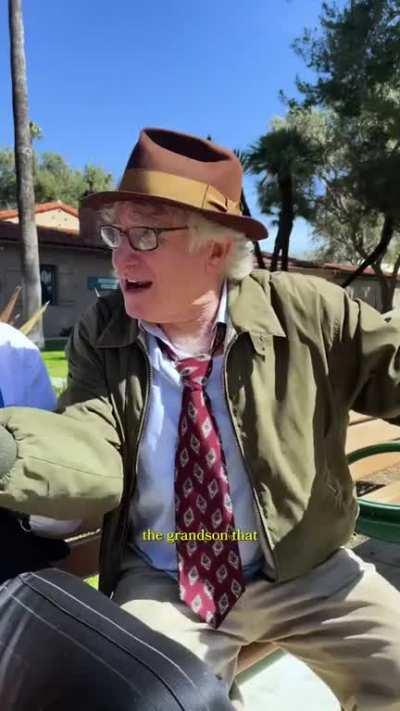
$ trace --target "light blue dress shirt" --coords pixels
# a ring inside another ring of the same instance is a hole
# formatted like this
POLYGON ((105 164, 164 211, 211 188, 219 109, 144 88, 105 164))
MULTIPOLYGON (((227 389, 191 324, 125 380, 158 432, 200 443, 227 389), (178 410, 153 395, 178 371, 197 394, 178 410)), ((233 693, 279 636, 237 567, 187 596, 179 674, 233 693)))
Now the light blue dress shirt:
MULTIPOLYGON (((175 455, 177 444, 177 428, 181 411, 182 387, 179 374, 173 363, 158 345, 157 338, 162 338, 181 358, 190 355, 179 351, 171 345, 162 330, 153 324, 141 322, 142 331, 151 366, 152 380, 145 426, 139 448, 137 485, 131 505, 131 527, 130 544, 136 552, 154 567, 176 576, 177 572, 176 544, 167 542, 165 534, 175 531, 174 483, 175 455), (144 540, 143 533, 149 529, 163 534, 163 539, 158 541, 144 540)), ((258 533, 257 519, 251 486, 244 465, 226 403, 223 378, 223 368, 224 354, 213 358, 212 372, 206 387, 221 436, 227 467, 236 529, 258 533)), ((262 567, 263 556, 259 541, 239 541, 239 548, 245 577, 249 578, 262 567)), ((216 322, 228 323, 224 351, 234 332, 227 316, 226 285, 222 293, 216 322)))

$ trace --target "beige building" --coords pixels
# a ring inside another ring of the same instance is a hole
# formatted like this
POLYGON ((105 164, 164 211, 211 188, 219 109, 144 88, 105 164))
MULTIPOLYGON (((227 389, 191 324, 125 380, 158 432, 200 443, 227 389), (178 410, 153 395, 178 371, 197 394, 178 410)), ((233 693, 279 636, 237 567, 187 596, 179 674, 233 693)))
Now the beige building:
MULTIPOLYGON (((79 231, 79 217, 77 209, 60 201, 55 201, 36 205, 35 210, 35 219, 37 227, 47 227, 62 230, 68 230, 79 231)), ((13 209, 0 211, 0 220, 18 224, 18 211, 13 209)))
MULTIPOLYGON (((44 336, 48 338, 66 334, 86 308, 96 300, 97 294, 116 287, 116 281, 113 275, 109 250, 92 234, 80 234, 77 209, 59 202, 36 206, 36 219, 38 231, 43 302, 50 301, 44 316, 44 336)), ((21 284, 20 251, 20 235, 17 212, 12 210, 0 211, 0 310, 4 307, 16 287, 21 284)))

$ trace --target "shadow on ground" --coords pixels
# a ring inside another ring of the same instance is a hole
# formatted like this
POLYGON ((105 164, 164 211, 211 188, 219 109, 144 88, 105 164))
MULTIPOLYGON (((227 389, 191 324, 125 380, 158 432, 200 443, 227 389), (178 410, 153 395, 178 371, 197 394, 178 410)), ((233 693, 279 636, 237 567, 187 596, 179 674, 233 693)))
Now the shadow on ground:
POLYGON ((395 543, 390 543, 374 539, 366 539, 365 537, 359 536, 351 545, 357 554, 365 560, 374 564, 379 572, 393 585, 400 591, 400 545, 395 543))

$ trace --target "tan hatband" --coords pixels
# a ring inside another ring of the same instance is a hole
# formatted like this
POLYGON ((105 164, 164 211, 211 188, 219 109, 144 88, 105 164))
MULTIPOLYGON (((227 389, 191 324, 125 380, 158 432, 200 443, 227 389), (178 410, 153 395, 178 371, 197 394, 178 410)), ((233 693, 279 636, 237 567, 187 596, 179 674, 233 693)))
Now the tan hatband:
POLYGON ((160 171, 133 168, 125 171, 123 178, 119 187, 119 191, 132 192, 177 201, 191 207, 238 215, 242 214, 239 203, 229 199, 212 186, 206 183, 160 171))

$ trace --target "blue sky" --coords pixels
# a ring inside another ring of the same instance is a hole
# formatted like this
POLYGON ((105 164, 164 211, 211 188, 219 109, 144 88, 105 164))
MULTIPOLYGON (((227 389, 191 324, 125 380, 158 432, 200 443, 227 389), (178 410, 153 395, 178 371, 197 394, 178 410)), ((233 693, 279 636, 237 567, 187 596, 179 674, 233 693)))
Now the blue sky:
MULTIPOLYGON (((140 129, 145 126, 160 126, 205 136, 209 133, 215 141, 230 147, 246 148, 266 130, 272 117, 286 112, 277 95, 281 88, 289 96, 296 96, 295 74, 308 77, 307 69, 291 48, 291 42, 305 28, 317 25, 322 0, 204 0, 200 3, 189 0, 155 0, 148 2, 129 0, 109 0, 56 2, 52 0, 23 0, 29 95, 30 117, 42 128, 44 137, 38 145, 38 149, 59 152, 74 167, 81 168, 86 162, 100 165, 119 178, 140 129)), ((12 145, 13 137, 10 76, 7 2, 0 5, 0 146, 12 145)), ((311 248, 307 226, 299 221, 293 230, 291 254, 298 255, 311 248)), ((258 216, 254 179, 246 177, 245 188, 252 213, 258 216)), ((270 239, 262 246, 272 248, 270 239)))

